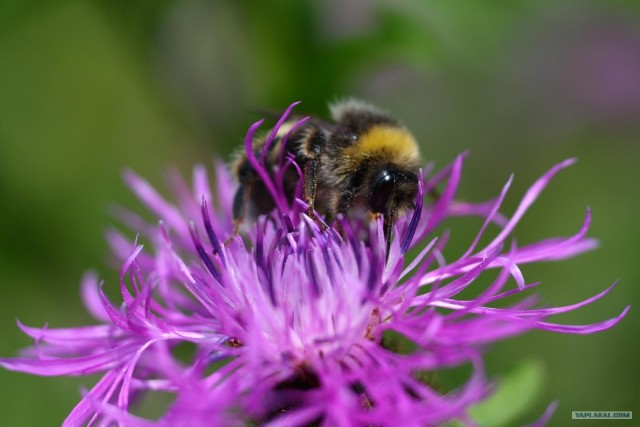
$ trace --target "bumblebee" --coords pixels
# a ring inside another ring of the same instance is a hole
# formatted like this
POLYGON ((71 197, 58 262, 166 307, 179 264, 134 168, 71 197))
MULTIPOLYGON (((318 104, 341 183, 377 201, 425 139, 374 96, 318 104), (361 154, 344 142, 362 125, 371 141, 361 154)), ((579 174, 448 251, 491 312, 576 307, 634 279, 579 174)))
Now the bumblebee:
MULTIPOLYGON (((398 121, 383 111, 369 104, 354 100, 347 100, 330 106, 332 121, 311 118, 285 138, 286 133, 292 130, 295 120, 283 123, 264 158, 266 168, 273 174, 283 154, 291 154, 302 171, 302 191, 304 199, 308 206, 308 215, 315 220, 324 231, 326 227, 315 214, 324 215, 327 223, 331 223, 338 214, 348 215, 352 211, 368 212, 373 218, 384 217, 385 238, 390 241, 394 219, 413 207, 418 191, 418 170, 420 163, 419 149, 415 139, 398 121)), ((233 201, 234 235, 238 234, 251 206, 256 214, 266 213, 275 207, 268 192, 244 154, 240 154, 233 168, 240 185, 233 201)), ((300 180, 300 174, 290 167, 284 178, 286 194, 292 199, 300 180)), ((254 140, 253 149, 259 159, 266 137, 254 140)))

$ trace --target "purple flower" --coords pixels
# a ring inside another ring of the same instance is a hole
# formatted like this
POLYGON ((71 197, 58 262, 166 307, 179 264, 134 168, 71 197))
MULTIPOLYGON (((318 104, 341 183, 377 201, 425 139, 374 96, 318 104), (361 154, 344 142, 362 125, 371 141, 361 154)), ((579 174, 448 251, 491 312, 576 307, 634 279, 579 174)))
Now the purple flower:
MULTIPOLYGON (((250 148, 260 121, 250 128, 246 140, 247 154, 276 202, 276 208, 269 216, 260 218, 247 230, 246 241, 238 236, 225 246, 220 243, 232 233, 231 207, 234 185, 224 165, 216 165, 216 186, 213 190, 203 167, 195 167, 192 189, 176 174, 171 175, 176 204, 166 201, 149 184, 130 172, 125 177, 131 188, 161 222, 151 225, 129 210, 120 212, 126 224, 142 234, 133 242, 114 230, 108 240, 122 263, 120 281, 121 303, 110 303, 93 273, 85 276, 81 295, 99 325, 62 329, 19 327, 36 341, 20 358, 0 360, 5 368, 40 375, 104 375, 69 414, 64 425, 118 422, 128 425, 291 425, 434 425, 457 419, 472 425, 466 409, 491 393, 493 387, 483 374, 482 353, 487 344, 535 329, 586 335, 613 327, 627 313, 627 306, 618 317, 589 325, 561 325, 549 322, 550 316, 580 308, 608 294, 616 284, 587 300, 566 307, 536 308, 535 296, 525 297, 514 305, 496 307, 493 303, 536 286, 526 282, 518 266, 527 263, 565 259, 596 247, 596 241, 585 237, 590 221, 590 211, 575 236, 548 239, 518 248, 509 238, 515 226, 557 172, 573 163, 571 159, 555 166, 530 187, 511 218, 498 213, 512 179, 494 201, 476 204, 455 200, 461 176, 464 154, 438 173, 424 172, 415 211, 398 221, 388 255, 381 223, 341 217, 342 234, 331 228, 324 232, 305 213, 305 206, 298 200, 291 205, 284 195, 282 181, 285 169, 298 167, 292 159, 283 157, 279 170, 270 174, 250 148), (451 216, 479 216, 486 220, 468 250, 455 260, 444 260, 443 253, 449 234, 434 235, 451 216), (156 391, 172 394, 176 398, 160 419, 149 421, 132 414, 130 405, 143 394, 156 391), (432 372, 467 363, 474 369, 466 384, 455 390, 442 390, 429 379, 432 372), (476 279, 487 270, 498 270, 497 278, 488 286, 477 290, 476 279), (424 204, 423 197, 436 186, 443 186, 439 199, 424 204), (479 241, 489 227, 498 229, 490 243, 479 248, 479 241), (192 353, 186 356, 176 349, 180 343, 191 343, 192 353), (475 289, 477 296, 470 300, 457 297, 466 289, 475 289), (413 247, 418 254, 414 259, 405 255, 413 247)), ((269 138, 267 147, 295 104, 286 111, 269 138)), ((553 404, 539 422, 543 423, 553 414, 553 404)))

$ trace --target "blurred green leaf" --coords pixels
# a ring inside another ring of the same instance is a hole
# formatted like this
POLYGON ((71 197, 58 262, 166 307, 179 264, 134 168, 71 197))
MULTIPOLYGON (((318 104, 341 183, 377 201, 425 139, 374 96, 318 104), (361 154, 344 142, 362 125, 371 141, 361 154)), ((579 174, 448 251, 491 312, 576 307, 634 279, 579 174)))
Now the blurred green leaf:
MULTIPOLYGON (((529 359, 524 361, 505 376, 497 380, 497 390, 486 400, 472 407, 469 411, 471 418, 481 426, 501 427, 515 425, 515 421, 522 417, 536 402, 541 393, 545 375, 544 365, 538 360, 529 359)), ((450 427, 463 425, 454 422, 450 427)))

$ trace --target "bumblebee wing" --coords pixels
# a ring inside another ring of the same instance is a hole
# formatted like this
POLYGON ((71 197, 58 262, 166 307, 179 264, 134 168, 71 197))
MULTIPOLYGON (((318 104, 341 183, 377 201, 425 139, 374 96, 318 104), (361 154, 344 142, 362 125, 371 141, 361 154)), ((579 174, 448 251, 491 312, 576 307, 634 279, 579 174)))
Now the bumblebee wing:
MULTIPOLYGON (((315 116, 302 113, 293 113, 288 116, 287 122, 297 122, 308 116, 310 117, 305 124, 305 126, 310 126, 326 130, 331 133, 335 131, 336 125, 328 121, 315 116)), ((253 110, 252 113, 261 118, 266 118, 277 121, 282 117, 282 111, 278 110, 261 108, 253 110)))
MULTIPOLYGON (((313 116, 311 116, 307 122, 307 126, 308 125, 315 127, 319 129, 322 129, 330 133, 334 133, 336 129, 336 124, 313 116)), ((300 116, 300 120, 301 119, 305 116, 300 116)))

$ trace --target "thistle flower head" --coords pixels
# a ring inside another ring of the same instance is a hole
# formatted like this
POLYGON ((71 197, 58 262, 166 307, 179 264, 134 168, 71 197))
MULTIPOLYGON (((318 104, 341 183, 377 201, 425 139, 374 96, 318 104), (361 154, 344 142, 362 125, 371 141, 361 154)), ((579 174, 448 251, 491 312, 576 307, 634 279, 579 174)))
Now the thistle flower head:
MULTIPOLYGON (((211 188, 204 167, 195 167, 192 189, 176 174, 171 177, 176 203, 165 200, 147 182, 130 172, 125 178, 132 189, 160 222, 150 225, 132 212, 121 212, 125 222, 140 234, 144 247, 113 230, 108 240, 122 263, 120 279, 121 300, 116 305, 107 298, 94 275, 88 274, 82 282, 83 299, 98 325, 63 329, 19 327, 37 342, 19 358, 0 360, 5 368, 40 375, 78 375, 102 373, 102 378, 87 392, 65 421, 66 426, 113 420, 128 425, 330 425, 433 425, 456 419, 472 425, 466 409, 491 393, 491 384, 483 375, 482 356, 487 344, 535 329, 578 334, 594 333, 615 325, 628 312, 628 306, 618 317, 589 325, 560 325, 547 321, 550 316, 580 308, 608 294, 615 284, 592 298, 566 307, 537 308, 535 297, 525 297, 515 304, 497 307, 496 302, 537 285, 526 281, 519 266, 527 263, 562 260, 595 247, 595 241, 585 236, 591 219, 589 211, 577 233, 570 237, 552 238, 519 247, 510 240, 513 229, 556 173, 573 163, 572 159, 556 165, 531 186, 510 218, 498 212, 509 188, 511 178, 495 200, 477 204, 459 201, 456 197, 465 155, 434 174, 428 167, 422 175, 416 209, 395 223, 394 237, 387 251, 382 222, 338 217, 336 225, 323 232, 308 215, 300 199, 290 203, 283 190, 284 171, 298 166, 285 154, 274 172, 263 167, 264 157, 254 154, 251 141, 261 121, 250 127, 246 140, 247 156, 276 204, 273 212, 257 219, 244 236, 222 244, 232 233, 231 206, 234 184, 224 165, 216 164, 216 188, 211 188), (454 261, 442 256, 449 234, 434 235, 453 216, 483 216, 484 223, 466 251, 454 261), (132 404, 141 394, 155 391, 169 392, 176 398, 157 421, 135 416, 132 404), (442 390, 428 379, 431 372, 467 363, 474 369, 466 384, 455 390, 442 390), (497 270, 497 276, 489 285, 478 290, 477 279, 489 270, 497 270), (186 358, 177 354, 176 347, 189 342, 194 350, 186 358), (459 298, 460 292, 472 288, 478 294, 473 300, 459 298), (482 247, 478 242, 491 229, 496 229, 490 242, 482 247), (423 197, 438 185, 442 195, 433 200, 423 197), (417 256, 406 256, 412 248, 417 256)), ((286 111, 267 139, 265 151, 295 104, 286 111)))

